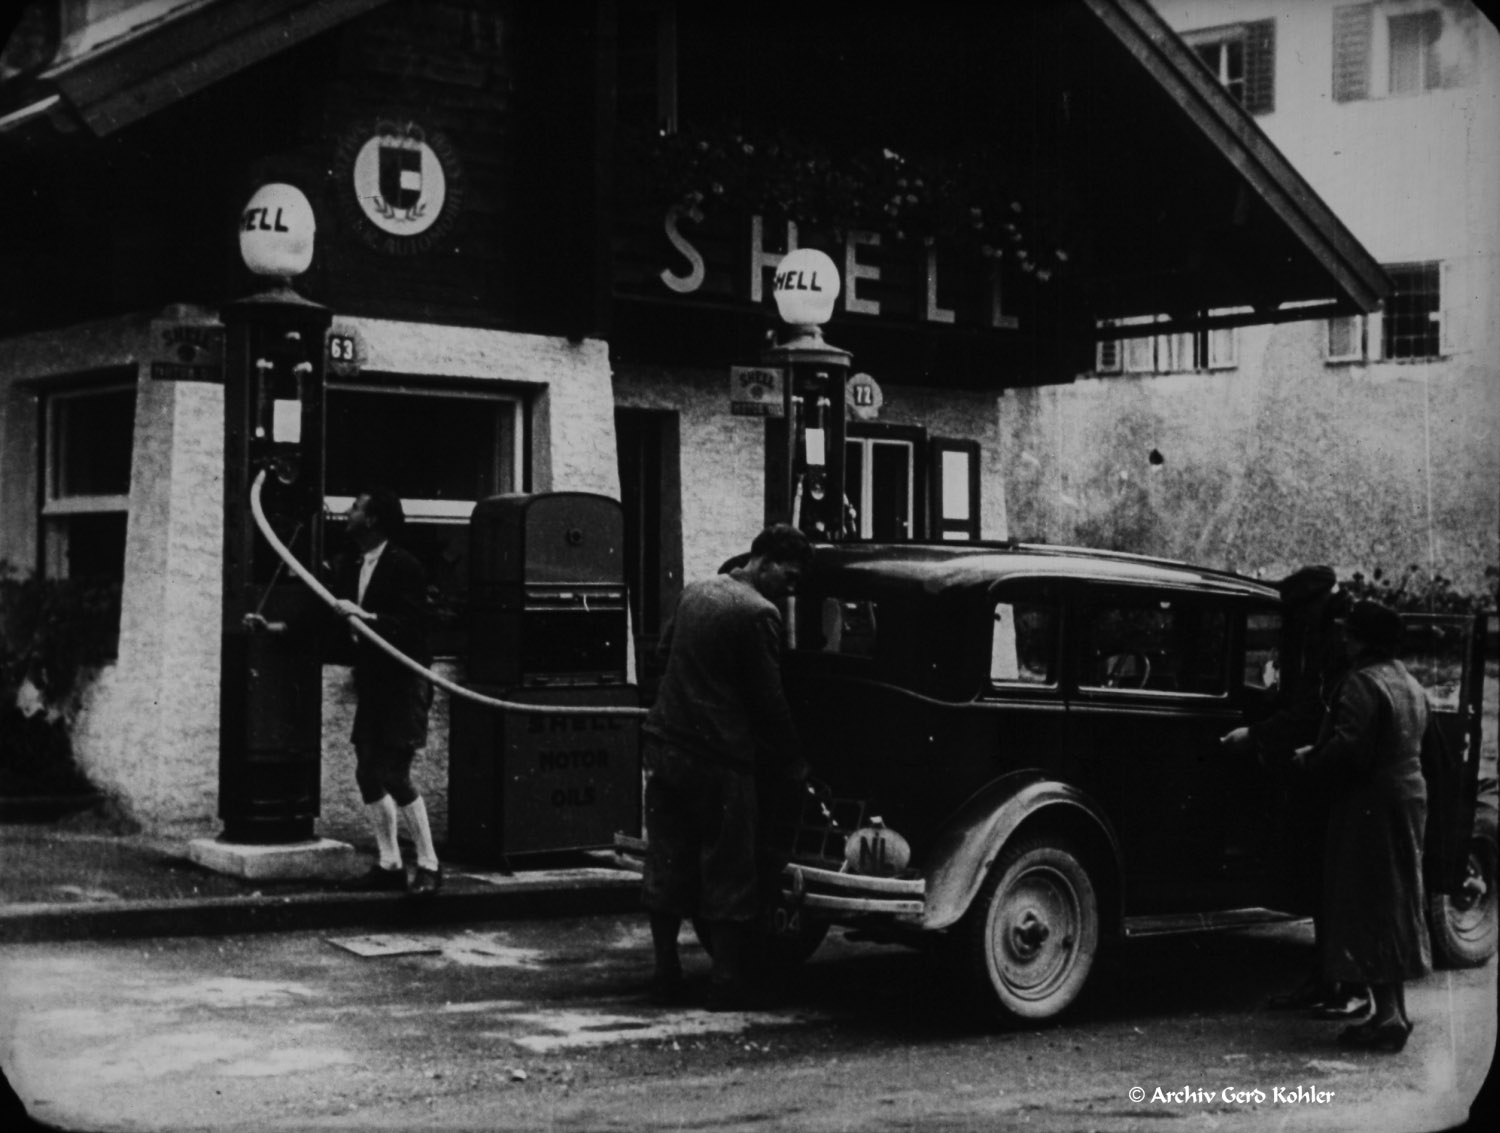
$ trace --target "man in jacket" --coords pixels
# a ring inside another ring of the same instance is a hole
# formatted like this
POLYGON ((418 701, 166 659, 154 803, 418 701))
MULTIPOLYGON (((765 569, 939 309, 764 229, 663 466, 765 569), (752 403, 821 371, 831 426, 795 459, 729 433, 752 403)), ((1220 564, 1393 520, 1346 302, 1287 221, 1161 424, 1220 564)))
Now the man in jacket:
MULTIPOLYGON (((1229 749, 1255 753, 1261 764, 1284 781, 1288 796, 1287 829, 1283 832, 1285 861, 1303 907, 1313 914, 1316 938, 1322 937, 1323 873, 1319 867, 1326 833, 1330 800, 1327 788, 1288 774, 1296 751, 1314 744, 1348 664, 1339 624, 1352 603, 1348 593, 1340 588, 1331 566, 1303 566, 1277 584, 1287 609, 1286 651, 1282 659, 1282 686, 1292 690, 1279 701, 1275 711, 1259 722, 1232 730, 1221 739, 1229 749)), ((1325 976, 1319 949, 1315 946, 1311 968, 1300 987, 1272 997, 1267 1005, 1275 1009, 1310 1008, 1317 1016, 1333 1018, 1355 1017, 1367 1011, 1370 999, 1364 987, 1343 985, 1325 976)))
POLYGON ((805 780, 806 772, 781 680, 782 619, 775 602, 793 590, 812 553, 806 535, 790 525, 775 525, 759 533, 743 566, 686 587, 660 647, 668 659, 656 702, 644 724, 645 813, 648 848, 643 884, 643 902, 649 916, 656 959, 650 997, 657 1002, 681 1001, 683 980, 676 940, 684 916, 705 921, 713 964, 707 1005, 711 1011, 746 1007, 751 995, 745 964, 754 921, 761 911, 758 895, 759 806, 757 781, 805 780))
MULTIPOLYGON (((354 678, 358 703, 351 738, 356 754, 356 781, 375 835, 379 859, 368 873, 350 884, 356 889, 408 891, 414 895, 432 895, 443 882, 424 802, 409 774, 417 751, 426 746, 432 683, 398 662, 360 634, 355 634, 354 678), (409 885, 398 842, 398 815, 404 819, 416 850, 416 869, 409 885)), ((399 498, 388 488, 374 487, 356 497, 347 514, 347 535, 359 552, 335 566, 332 590, 339 599, 339 612, 351 619, 359 619, 397 649, 424 666, 430 665, 424 569, 415 557, 391 541, 404 527, 404 512, 399 498)))

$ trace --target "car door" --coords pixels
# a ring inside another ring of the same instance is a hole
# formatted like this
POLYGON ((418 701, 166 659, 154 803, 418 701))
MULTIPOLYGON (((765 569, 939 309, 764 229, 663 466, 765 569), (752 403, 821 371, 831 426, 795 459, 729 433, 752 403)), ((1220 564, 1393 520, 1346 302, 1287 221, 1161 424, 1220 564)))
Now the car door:
POLYGON ((1221 906, 1225 794, 1218 738, 1239 722, 1240 712, 1230 695, 1232 605, 1223 597, 1167 587, 1110 585, 1075 590, 1070 615, 1069 732, 1082 786, 1106 809, 1119 837, 1124 863, 1128 915, 1207 909, 1221 906))
POLYGON ((1400 660, 1426 691, 1430 715, 1442 742, 1424 744, 1424 769, 1428 794, 1427 836, 1424 851, 1424 878, 1430 891, 1451 893, 1461 885, 1465 875, 1476 801, 1481 779, 1487 779, 1487 787, 1492 793, 1495 767, 1481 768, 1481 710, 1483 689, 1482 620, 1479 616, 1402 614, 1403 630, 1400 660))

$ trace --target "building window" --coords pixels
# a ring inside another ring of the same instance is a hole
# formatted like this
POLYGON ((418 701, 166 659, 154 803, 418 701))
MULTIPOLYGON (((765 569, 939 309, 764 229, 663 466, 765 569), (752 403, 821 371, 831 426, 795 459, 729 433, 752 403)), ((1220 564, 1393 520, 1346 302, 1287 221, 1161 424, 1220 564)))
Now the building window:
POLYGON ((1274 111, 1275 41, 1275 20, 1262 20, 1248 23, 1185 33, 1184 38, 1224 88, 1252 114, 1265 114, 1274 111))
POLYGON ((1443 11, 1436 7, 1415 11, 1406 5, 1400 13, 1376 19, 1377 5, 1365 3, 1336 6, 1333 12, 1332 93, 1335 101, 1346 102, 1370 98, 1412 96, 1433 90, 1466 86, 1472 81, 1476 50, 1473 38, 1457 21, 1445 22, 1443 11))
POLYGON ((376 484, 390 486, 401 498, 408 523, 402 541, 423 563, 436 607, 434 651, 445 656, 461 653, 465 644, 461 630, 467 599, 468 523, 476 502, 489 496, 525 490, 523 472, 525 417, 520 399, 470 387, 437 387, 395 382, 383 384, 329 384, 326 403, 325 506, 330 519, 324 540, 330 553, 339 550, 342 539, 342 520, 356 493, 376 484))
POLYGON ((51 393, 44 398, 44 497, 41 513, 43 573, 48 577, 79 579, 118 585, 123 579, 126 522, 129 500, 136 394, 133 373, 127 381, 123 373, 112 380, 51 393))
POLYGON ((1436 47, 1442 32, 1442 17, 1440 12, 1428 11, 1415 14, 1390 17, 1388 24, 1389 46, 1389 93, 1394 96, 1416 94, 1442 86, 1442 76, 1436 47))
POLYGON ((1333 362, 1363 361, 1366 357, 1365 336, 1365 320, 1361 316, 1353 315, 1331 319, 1327 321, 1326 361, 1333 362))
POLYGON ((1386 270, 1395 287, 1384 311, 1382 349, 1384 357, 1395 359, 1422 359, 1440 357, 1442 341, 1441 271, 1438 262, 1386 266, 1386 270))
MULTIPOLYGON (((1113 340, 1102 340, 1096 344, 1096 373, 1121 373, 1160 374, 1234 368, 1237 364, 1237 330, 1233 327, 1220 327, 1152 336, 1138 336, 1113 340)), ((1148 325, 1166 321, 1166 316, 1146 316, 1100 321, 1099 327, 1148 325)), ((1210 316, 1227 312, 1209 311, 1210 316)))

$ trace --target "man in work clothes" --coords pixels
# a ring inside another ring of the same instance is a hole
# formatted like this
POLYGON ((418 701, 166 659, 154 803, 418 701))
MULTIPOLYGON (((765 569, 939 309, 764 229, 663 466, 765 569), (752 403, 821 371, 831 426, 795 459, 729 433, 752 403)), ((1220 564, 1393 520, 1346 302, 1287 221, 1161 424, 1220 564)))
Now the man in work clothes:
POLYGON ((775 602, 793 590, 812 553, 806 535, 790 525, 774 525, 756 536, 745 565, 686 587, 661 643, 667 660, 656 703, 644 723, 645 819, 648 842, 642 899, 649 915, 656 960, 650 995, 655 1002, 681 1002, 683 978, 676 942, 684 916, 704 921, 713 962, 707 1007, 715 1011, 746 1007, 750 995, 745 966, 754 920, 759 916, 757 779, 803 781, 807 774, 781 681, 782 618, 775 602))

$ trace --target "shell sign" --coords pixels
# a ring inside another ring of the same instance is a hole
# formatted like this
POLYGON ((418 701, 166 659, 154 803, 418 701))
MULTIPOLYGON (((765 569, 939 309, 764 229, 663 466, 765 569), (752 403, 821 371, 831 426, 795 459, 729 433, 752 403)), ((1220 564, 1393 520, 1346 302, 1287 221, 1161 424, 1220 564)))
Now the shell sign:
POLYGON ((258 275, 290 278, 306 271, 312 258, 316 225, 313 211, 305 195, 295 187, 284 183, 271 183, 258 189, 242 212, 239 225, 240 252, 247 267, 258 275))

